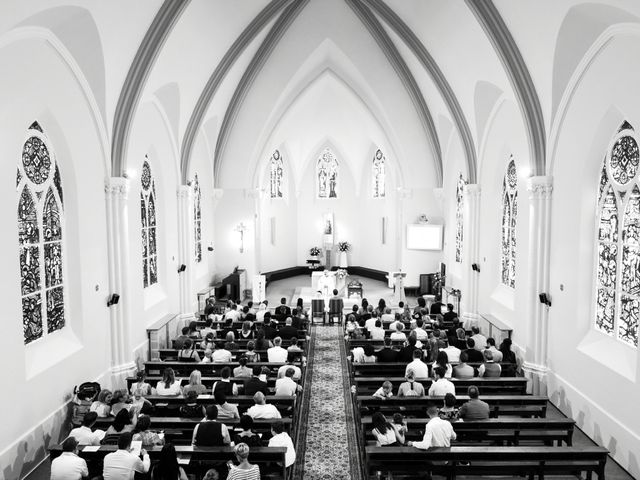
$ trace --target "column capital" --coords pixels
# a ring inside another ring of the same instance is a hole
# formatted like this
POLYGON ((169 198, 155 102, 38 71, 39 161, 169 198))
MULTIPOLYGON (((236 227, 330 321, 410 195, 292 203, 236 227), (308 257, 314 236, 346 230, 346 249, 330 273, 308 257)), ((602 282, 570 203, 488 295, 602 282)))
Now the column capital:
POLYGON ((550 198, 553 190, 553 176, 534 176, 527 179, 527 190, 529 193, 530 198, 550 198))
POLYGON ((124 177, 110 177, 105 180, 104 190, 107 195, 119 197, 123 199, 127 199, 130 186, 130 183, 128 179, 124 177))
POLYGON ((400 187, 397 188, 398 196, 401 199, 410 199, 412 193, 411 189, 400 187))
POLYGON ((187 199, 191 197, 193 193, 193 190, 191 186, 187 185, 180 185, 177 189, 177 197, 180 199, 187 199))
POLYGON ((475 198, 479 198, 481 194, 481 188, 480 184, 465 184, 463 192, 463 195, 468 198, 472 197, 475 198))

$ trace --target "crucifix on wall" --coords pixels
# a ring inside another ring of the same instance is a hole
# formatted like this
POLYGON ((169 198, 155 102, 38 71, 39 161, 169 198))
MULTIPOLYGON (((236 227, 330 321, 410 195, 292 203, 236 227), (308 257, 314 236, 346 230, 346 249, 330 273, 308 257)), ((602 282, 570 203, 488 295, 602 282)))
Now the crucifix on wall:
POLYGON ((239 249, 240 253, 244 253, 244 232, 245 232, 247 228, 242 221, 237 227, 236 225, 235 231, 239 232, 239 249))

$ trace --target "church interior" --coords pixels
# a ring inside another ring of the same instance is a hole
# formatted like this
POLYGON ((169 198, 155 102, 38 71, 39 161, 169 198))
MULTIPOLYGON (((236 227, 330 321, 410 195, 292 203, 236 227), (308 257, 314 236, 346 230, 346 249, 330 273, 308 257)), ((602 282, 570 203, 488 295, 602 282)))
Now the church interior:
MULTIPOLYGON (((178 335, 182 326, 198 319, 208 295, 275 307, 282 295, 293 308, 298 297, 310 309, 312 299, 339 289, 346 310, 359 303, 358 282, 372 305, 384 295, 393 308, 402 300, 413 309, 418 298, 435 292, 454 305, 463 324, 508 331, 529 395, 542 396, 597 445, 632 478, 640 478, 640 422, 633 407, 640 404, 640 356, 638 350, 640 306, 640 100, 640 2, 633 0, 136 0, 4 0, 0 6, 0 156, 5 169, 0 214, 8 230, 1 234, 3 327, 6 342, 0 354, 15 400, 1 399, 0 479, 33 478, 49 461, 49 449, 67 437, 74 386, 90 380, 114 391, 155 356, 153 334, 178 335)), ((342 326, 309 326, 310 359, 301 410, 312 420, 321 407, 311 368, 334 362, 340 383, 347 364, 326 354, 325 347, 347 357, 342 326)), ((317 477, 296 466, 288 478, 353 478, 368 470, 352 460, 350 472, 317 477)), ((346 382, 341 423, 353 423, 355 412, 346 382)), ((362 444, 350 432, 333 449, 358 452, 362 444)))

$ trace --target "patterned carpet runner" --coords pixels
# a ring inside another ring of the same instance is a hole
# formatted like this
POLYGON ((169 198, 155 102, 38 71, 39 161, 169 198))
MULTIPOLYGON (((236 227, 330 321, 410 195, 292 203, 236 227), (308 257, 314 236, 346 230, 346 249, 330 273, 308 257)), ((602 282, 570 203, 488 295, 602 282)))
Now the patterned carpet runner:
POLYGON ((294 470, 292 478, 301 478, 312 480, 327 480, 350 479, 357 480, 361 478, 353 421, 353 408, 351 402, 349 380, 341 326, 314 326, 308 364, 311 369, 311 385, 306 385, 303 400, 303 407, 309 413, 301 426, 298 447, 299 460, 294 470))

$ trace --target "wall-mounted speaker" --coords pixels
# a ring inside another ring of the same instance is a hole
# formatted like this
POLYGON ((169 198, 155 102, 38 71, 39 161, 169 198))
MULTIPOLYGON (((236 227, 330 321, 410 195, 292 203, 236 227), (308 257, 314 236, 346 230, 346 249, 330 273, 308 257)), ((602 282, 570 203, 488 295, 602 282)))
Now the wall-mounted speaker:
POLYGON ((473 263, 472 266, 472 270, 478 272, 479 274, 480 270, 479 265, 477 263, 473 263))
POLYGON ((186 270, 186 266, 185 264, 181 264, 178 268, 177 272, 180 273, 185 271, 186 270))
POLYGON ((118 304, 120 296, 119 295, 114 293, 114 294, 111 295, 107 302, 107 307, 118 304))
POLYGON ((539 296, 540 303, 544 304, 549 307, 551 306, 551 301, 549 296, 545 293, 540 293, 539 296))

